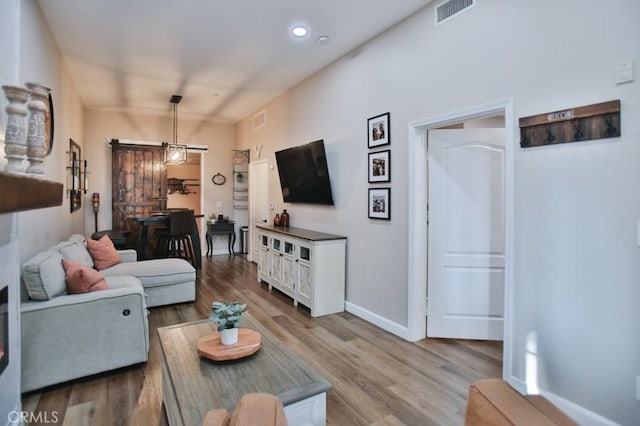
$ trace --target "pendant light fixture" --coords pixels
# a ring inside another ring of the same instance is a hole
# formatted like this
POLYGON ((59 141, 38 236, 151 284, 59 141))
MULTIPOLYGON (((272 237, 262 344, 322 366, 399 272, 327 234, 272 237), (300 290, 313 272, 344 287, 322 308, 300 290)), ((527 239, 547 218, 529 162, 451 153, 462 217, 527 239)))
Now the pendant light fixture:
POLYGON ((172 95, 170 101, 173 105, 173 129, 172 142, 167 147, 165 153, 165 164, 179 164, 184 163, 187 159, 187 146, 185 145, 178 144, 177 139, 177 106, 183 96, 176 95, 172 95))

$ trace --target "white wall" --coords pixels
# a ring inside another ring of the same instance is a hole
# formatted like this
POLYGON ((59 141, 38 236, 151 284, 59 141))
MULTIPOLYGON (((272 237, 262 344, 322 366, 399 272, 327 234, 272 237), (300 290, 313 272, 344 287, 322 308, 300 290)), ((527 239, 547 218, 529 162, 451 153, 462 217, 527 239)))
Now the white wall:
POLYGON ((200 214, 200 200, 202 192, 201 189, 200 175, 201 175, 200 165, 184 163, 175 165, 167 165, 167 178, 190 179, 184 182, 185 185, 198 185, 196 186, 186 186, 190 193, 184 194, 177 192, 171 193, 167 195, 167 208, 186 208, 193 209, 196 214, 200 214))
POLYGON ((20 213, 19 230, 21 261, 25 260, 42 249, 53 245, 73 233, 84 233, 84 218, 83 209, 70 214, 68 191, 66 183, 68 161, 69 139, 73 139, 81 145, 83 159, 85 154, 83 139, 84 129, 84 109, 69 73, 47 25, 35 0, 20 1, 20 38, 19 63, 20 69, 19 84, 31 81, 39 82, 51 88, 53 97, 55 126, 54 144, 51 155, 45 159, 44 169, 46 178, 65 183, 65 194, 62 206, 20 213))
MULTIPOLYGON (((10 313, 8 326, 9 338, 9 364, 0 377, 0 423, 5 424, 7 417, 13 411, 20 410, 21 405, 20 384, 20 333, 19 310, 20 293, 19 270, 19 245, 17 237, 17 214, 0 214, 0 290, 8 286, 9 296, 9 309, 10 313)), ((19 5, 18 0, 0 2, 0 57, 4 59, 0 64, 0 84, 18 85, 18 75, 19 5)), ((3 142, 7 118, 5 111, 7 103, 3 94, 0 101, 0 138, 3 142)), ((4 169, 5 160, 4 155, 4 144, 0 142, 0 170, 4 169)))
MULTIPOLYGON (((22 85, 28 81, 40 82, 52 88, 55 117, 55 133, 53 151, 45 162, 45 178, 64 183, 66 170, 66 153, 69 138, 83 134, 83 108, 69 75, 35 1, 29 0, 9 0, 0 2, 0 57, 4 58, 0 64, 0 84, 22 85)), ((10 317, 10 364, 0 379, 0 422, 7 423, 9 412, 20 409, 20 352, 19 344, 20 326, 19 322, 20 284, 20 264, 30 256, 68 236, 72 232, 81 232, 84 226, 82 214, 69 215, 69 202, 66 198, 62 206, 19 213, 0 215, 0 287, 8 285, 10 293, 9 305, 12 310, 10 317)), ((6 118, 5 110, 6 102, 3 95, 0 104, 0 132, 4 140, 6 118)), ((4 166, 5 160, 2 145, 0 164, 4 166)))
MULTIPOLYGON (((100 192, 101 203, 98 219, 98 229, 110 229, 112 217, 111 204, 112 197, 111 182, 111 148, 106 141, 114 138, 156 142, 167 141, 171 139, 173 119, 169 117, 124 114, 94 110, 87 110, 85 124, 86 132, 84 136, 91 175, 90 192, 100 192)), ((209 148, 202 158, 203 179, 197 193, 202 194, 203 204, 202 213, 207 217, 216 210, 228 217, 232 215, 232 187, 231 183, 232 165, 232 150, 234 146, 235 134, 235 125, 179 118, 179 142, 194 145, 204 145, 209 148), (218 172, 227 177, 227 184, 220 186, 212 184, 211 177, 218 172), (216 202, 220 202, 223 208, 215 208, 216 202)), ((91 234, 94 230, 94 218, 92 209, 87 214, 86 234, 91 234)), ((201 238, 203 250, 206 250, 205 239, 201 238)))
POLYGON ((5 424, 8 414, 13 411, 20 410, 21 404, 20 384, 21 370, 20 333, 20 322, 19 318, 20 306, 20 295, 19 264, 18 254, 19 250, 19 243, 17 237, 17 214, 0 214, 0 289, 8 286, 9 296, 9 350, 8 354, 9 364, 0 377, 0 423, 5 424))
POLYGON ((283 205, 276 171, 271 172, 269 190, 277 212, 287 207, 294 225, 348 236, 347 299, 353 305, 400 327, 407 325, 407 190, 408 122, 509 97, 515 98, 515 116, 520 117, 620 98, 622 106, 622 134, 620 138, 527 149, 515 148, 515 242, 513 379, 525 381, 526 337, 537 334, 537 381, 540 388, 621 424, 634 424, 640 416, 640 405, 635 399, 635 376, 640 374, 640 311, 636 306, 640 297, 640 250, 637 244, 637 223, 640 219, 640 197, 636 195, 640 172, 640 91, 638 82, 615 85, 615 63, 627 59, 640 60, 640 2, 621 0, 614 5, 594 0, 519 2, 487 0, 436 28, 432 5, 301 83, 265 106, 268 125, 255 131, 251 127, 251 116, 238 124, 237 149, 263 145, 263 156, 274 164, 274 151, 321 138, 325 139, 336 208, 283 205), (392 189, 391 222, 367 220, 366 118, 391 111, 392 189))

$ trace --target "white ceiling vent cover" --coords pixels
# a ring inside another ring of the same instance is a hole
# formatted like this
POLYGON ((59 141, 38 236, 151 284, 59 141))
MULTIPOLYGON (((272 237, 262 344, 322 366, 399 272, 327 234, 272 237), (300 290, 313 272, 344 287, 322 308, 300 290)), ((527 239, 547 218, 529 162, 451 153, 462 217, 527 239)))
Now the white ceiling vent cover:
POLYGON ((253 124, 253 129, 255 130, 265 126, 266 124, 266 112, 267 111, 263 110, 254 115, 252 120, 253 124))
POLYGON ((448 19, 452 17, 462 11, 471 7, 475 5, 476 0, 449 0, 437 6, 436 10, 436 24, 439 24, 448 19))

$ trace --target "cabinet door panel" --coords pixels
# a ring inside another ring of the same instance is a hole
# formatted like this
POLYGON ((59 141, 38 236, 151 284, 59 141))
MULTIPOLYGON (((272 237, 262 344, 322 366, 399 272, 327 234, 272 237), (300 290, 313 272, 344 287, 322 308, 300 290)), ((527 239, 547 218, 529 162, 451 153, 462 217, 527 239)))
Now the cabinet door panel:
POLYGON ((284 240, 284 253, 285 255, 294 256, 295 254, 295 244, 292 242, 284 240))
POLYGON ((269 275, 269 269, 268 264, 269 261, 268 252, 265 248, 261 248, 260 250, 259 267, 259 272, 263 274, 269 275))
POLYGON ((290 290, 294 290, 296 286, 296 270, 297 265, 294 258, 285 255, 282 259, 282 285, 290 290))
POLYGON ((298 262, 298 286, 297 290, 300 300, 307 301, 305 302, 310 303, 312 296, 312 278, 311 269, 310 265, 304 262, 298 262))
POLYGON ((299 253, 299 258, 306 261, 311 261, 311 249, 308 247, 301 245, 299 248, 300 252, 299 253))
POLYGON ((274 281, 277 281, 279 285, 282 276, 281 259, 280 253, 275 252, 271 251, 269 252, 270 264, 271 268, 270 269, 270 275, 274 281))

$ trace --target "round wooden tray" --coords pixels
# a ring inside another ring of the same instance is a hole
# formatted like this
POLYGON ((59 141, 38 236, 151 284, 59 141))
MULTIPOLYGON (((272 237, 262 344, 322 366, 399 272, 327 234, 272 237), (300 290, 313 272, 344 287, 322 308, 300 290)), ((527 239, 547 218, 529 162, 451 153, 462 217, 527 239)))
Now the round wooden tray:
POLYGON ((234 360, 248 356, 258 351, 261 344, 261 335, 257 332, 250 329, 240 328, 238 331, 238 342, 232 345, 223 345, 221 342, 220 332, 215 332, 199 339, 197 345, 198 354, 203 357, 216 361, 234 360))

